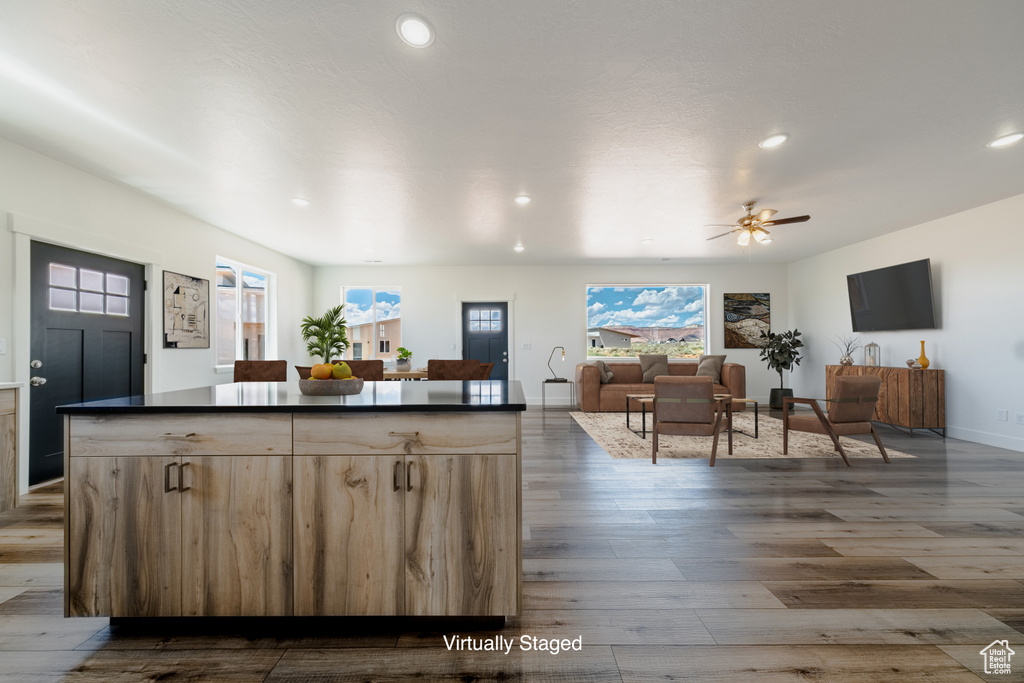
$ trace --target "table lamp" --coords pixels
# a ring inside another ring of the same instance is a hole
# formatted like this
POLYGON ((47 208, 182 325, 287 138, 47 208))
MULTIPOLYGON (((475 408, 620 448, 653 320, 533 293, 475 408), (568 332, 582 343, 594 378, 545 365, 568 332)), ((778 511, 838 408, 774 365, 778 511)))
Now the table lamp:
POLYGON ((550 371, 552 372, 553 378, 545 381, 552 382, 568 382, 567 378, 562 378, 557 376, 550 363, 555 353, 555 351, 560 349, 562 351, 561 358, 564 363, 565 357, 565 351, 563 346, 555 346, 552 350, 547 364, 550 371))

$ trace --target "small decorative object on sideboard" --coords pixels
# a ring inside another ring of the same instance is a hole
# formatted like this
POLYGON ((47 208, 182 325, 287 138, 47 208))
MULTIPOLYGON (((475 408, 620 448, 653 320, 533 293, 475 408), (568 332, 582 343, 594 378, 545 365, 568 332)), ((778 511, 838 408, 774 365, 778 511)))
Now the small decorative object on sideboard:
POLYGON ((839 337, 837 341, 832 342, 841 350, 842 355, 839 361, 841 365, 848 366, 854 364, 852 353, 861 346, 857 337, 839 337))
POLYGON ((865 362, 865 366, 872 367, 876 367, 880 365, 880 346, 876 343, 872 342, 864 346, 865 362))
POLYGON ((908 359, 906 362, 909 368, 914 369, 922 369, 921 365, 917 359, 908 359))
POLYGON ((399 347, 397 350, 398 354, 396 360, 396 372, 411 372, 411 362, 412 352, 408 349, 404 347, 399 347))
POLYGON ((926 369, 931 365, 929 360, 925 354, 925 341, 920 341, 921 347, 921 356, 917 359, 921 368, 926 369))

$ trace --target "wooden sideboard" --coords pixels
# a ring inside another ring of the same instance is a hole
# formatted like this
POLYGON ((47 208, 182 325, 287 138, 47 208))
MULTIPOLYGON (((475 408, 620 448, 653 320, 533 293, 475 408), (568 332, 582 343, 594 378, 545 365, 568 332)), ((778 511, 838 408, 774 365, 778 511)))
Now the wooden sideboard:
POLYGON ((14 508, 17 502, 18 492, 17 459, 17 388, 1 388, 0 393, 0 512, 14 508))
POLYGON ((915 369, 896 367, 827 365, 826 370, 826 396, 833 396, 836 377, 840 375, 875 375, 883 378, 873 420, 908 429, 913 437, 913 429, 927 429, 938 432, 944 437, 946 427, 944 397, 944 369, 915 369))

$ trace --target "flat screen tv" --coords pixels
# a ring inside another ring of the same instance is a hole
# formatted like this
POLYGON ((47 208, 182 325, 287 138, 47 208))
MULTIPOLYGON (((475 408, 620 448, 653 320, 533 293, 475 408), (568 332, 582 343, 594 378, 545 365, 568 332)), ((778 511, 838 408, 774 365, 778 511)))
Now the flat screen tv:
POLYGON ((916 261, 849 275, 847 276, 853 332, 893 330, 928 329, 936 327, 932 297, 930 259, 916 261))

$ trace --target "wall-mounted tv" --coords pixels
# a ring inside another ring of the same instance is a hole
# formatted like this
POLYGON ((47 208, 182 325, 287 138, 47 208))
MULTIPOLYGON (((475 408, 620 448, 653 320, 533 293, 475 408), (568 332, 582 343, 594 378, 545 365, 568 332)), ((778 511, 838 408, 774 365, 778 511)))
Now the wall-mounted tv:
POLYGON ((893 330, 927 329, 936 327, 932 296, 930 259, 916 261, 849 275, 847 276, 853 332, 893 330))

